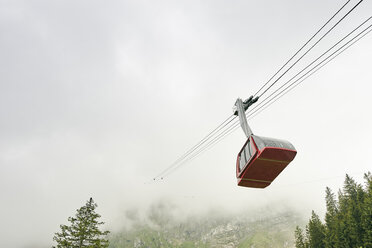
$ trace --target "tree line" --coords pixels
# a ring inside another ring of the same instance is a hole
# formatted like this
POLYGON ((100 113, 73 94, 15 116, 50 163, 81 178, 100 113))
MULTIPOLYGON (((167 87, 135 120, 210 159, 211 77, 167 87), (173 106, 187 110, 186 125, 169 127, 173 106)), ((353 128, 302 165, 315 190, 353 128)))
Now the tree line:
POLYGON ((346 175, 343 188, 339 190, 337 196, 327 187, 325 192, 326 212, 323 223, 317 214, 313 211, 304 231, 297 225, 295 232, 295 244, 296 248, 349 248, 353 247, 360 248, 372 248, 372 174, 369 172, 364 175, 365 181, 365 185, 361 185, 348 175, 346 175))
MULTIPOLYGON (((313 211, 304 231, 297 225, 295 232, 295 244, 296 248, 347 248, 351 247, 360 248, 372 248, 372 175, 369 171, 365 176, 365 185, 361 185, 348 175, 346 175, 343 188, 339 190, 337 196, 327 186, 325 199, 326 203, 326 213, 323 223, 317 214, 313 211)), ((54 239, 56 244, 55 248, 106 248, 109 246, 108 231, 102 231, 99 227, 105 223, 99 221, 100 215, 95 212, 97 205, 91 197, 82 208, 77 209, 75 216, 68 218, 70 225, 60 225, 61 231, 55 234, 54 239)))

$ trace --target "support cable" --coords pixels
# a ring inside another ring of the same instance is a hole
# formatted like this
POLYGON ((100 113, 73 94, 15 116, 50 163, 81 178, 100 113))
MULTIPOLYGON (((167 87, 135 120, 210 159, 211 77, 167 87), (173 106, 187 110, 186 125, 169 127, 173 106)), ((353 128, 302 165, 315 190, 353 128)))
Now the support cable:
MULTIPOLYGON (((178 168, 183 164, 193 158, 199 155, 203 151, 212 145, 213 145, 225 136, 229 134, 237 128, 238 124, 236 123, 232 125, 218 135, 217 134, 233 121, 234 121, 237 116, 231 115, 217 127, 209 133, 200 141, 181 156, 169 166, 156 176, 154 180, 161 178, 178 168), (206 142, 211 139, 211 140, 206 145, 206 142), (217 136, 212 139, 216 134, 217 136), (199 152, 197 150, 200 148, 199 152), (193 155, 191 154, 196 153, 193 155)), ((276 83, 296 64, 328 34, 348 15, 364 0, 361 0, 350 10, 335 24, 314 44, 298 59, 277 79, 260 95, 260 97, 264 94, 276 83)), ((351 1, 349 0, 320 28, 291 58, 282 66, 266 84, 257 91, 255 95, 265 87, 271 80, 274 77, 301 51, 332 19, 351 1)), ((261 104, 261 103, 255 107, 257 108, 261 104)), ((278 91, 282 86, 273 93, 278 91)), ((306 69, 305 67, 300 73, 306 69)), ((312 64, 316 62, 313 60, 312 64)), ((312 65, 310 64, 308 67, 312 65)), ((271 94, 269 97, 273 95, 271 94)), ((269 98, 265 98, 265 100, 269 98)))
MULTIPOLYGON (((266 103, 261 106, 255 111, 251 111, 247 114, 250 120, 256 116, 264 110, 273 103, 275 102, 292 90, 309 77, 322 68, 346 50, 369 33, 372 31, 372 24, 366 28, 324 59, 287 87, 276 95, 266 103)), ((239 128, 239 124, 240 123, 236 122, 231 125, 224 131, 206 144, 205 146, 185 160, 163 176, 163 178, 167 176, 173 172, 184 164, 192 160, 198 156, 202 153, 210 149, 220 141, 239 128)), ((366 23, 365 21, 350 33, 341 40, 343 40, 356 30, 366 23)), ((340 41, 335 44, 338 44, 342 41, 340 41)), ((371 19, 371 16, 367 21, 371 19)), ((334 45, 332 48, 336 47, 334 45)), ((311 64, 315 63, 313 61, 311 64)))
POLYGON ((262 101, 260 106, 257 108, 253 108, 250 113, 252 115, 256 113, 261 109, 279 96, 279 97, 278 99, 287 94, 286 90, 290 91, 289 88, 305 77, 309 74, 313 72, 317 67, 321 67, 319 69, 327 64, 345 50, 350 46, 362 38, 372 30, 367 31, 372 27, 372 24, 356 35, 351 39, 328 56, 299 78, 297 79, 288 86, 278 93, 265 103, 264 102, 275 93, 283 87, 289 83, 296 77, 311 65, 322 57, 342 41, 349 36, 358 29, 364 24, 371 19, 372 19, 372 17, 370 17, 364 22, 346 36, 329 49, 301 71, 289 80, 278 89, 269 96, 262 101), (278 95, 283 94, 281 93, 286 92, 281 96, 278 95), (337 53, 341 50, 342 50, 340 53, 337 53), (331 59, 329 59, 333 56, 335 56, 331 59), (344 50, 341 49, 345 48, 344 50), (330 60, 327 62, 325 61, 330 60), (365 33, 364 35, 362 34, 365 33), (352 41, 355 40, 354 42, 352 41))
POLYGON ((307 45, 308 45, 313 38, 320 33, 327 24, 350 2, 350 0, 349 0, 331 17, 311 38, 293 55, 273 76, 253 95, 255 96, 273 79, 293 58, 307 45))
POLYGON ((209 133, 200 141, 194 146, 192 147, 176 160, 168 167, 161 172, 156 176, 152 179, 155 180, 159 178, 169 170, 170 170, 180 162, 185 159, 188 155, 192 153, 206 142, 210 137, 214 135, 222 129, 227 125, 233 121, 236 117, 237 116, 231 115, 218 126, 213 130, 209 133))
POLYGON ((328 49, 314 60, 300 71, 296 74, 290 79, 273 92, 267 97, 261 101, 259 105, 257 105, 251 109, 251 112, 258 108, 258 107, 262 106, 263 103, 273 95, 281 89, 288 84, 298 76, 315 63, 319 60, 343 41, 351 35, 366 23, 372 19, 372 15, 371 17, 367 18, 364 22, 359 25, 331 47, 328 49))
POLYGON ((261 93, 259 97, 261 97, 284 76, 287 72, 291 69, 306 55, 325 37, 343 20, 363 1, 364 0, 361 0, 350 10, 337 22, 316 42, 299 58, 285 71, 266 89, 265 89, 263 93, 261 93))

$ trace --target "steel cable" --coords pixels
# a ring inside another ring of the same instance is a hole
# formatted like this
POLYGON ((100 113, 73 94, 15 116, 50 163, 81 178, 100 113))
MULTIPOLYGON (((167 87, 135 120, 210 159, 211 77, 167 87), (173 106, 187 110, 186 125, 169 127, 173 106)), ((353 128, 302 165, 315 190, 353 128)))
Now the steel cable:
POLYGON ((301 56, 283 73, 266 89, 265 89, 263 93, 261 93, 259 97, 260 97, 263 95, 273 86, 291 69, 306 55, 325 37, 326 36, 343 20, 363 1, 364 0, 361 0, 350 10, 337 22, 316 42, 301 56))
MULTIPOLYGON (((231 115, 217 127, 209 133, 200 141, 196 145, 192 147, 165 169, 155 177, 153 179, 155 180, 166 176, 185 163, 191 159, 195 158, 197 156, 206 149, 211 146, 212 146, 224 137, 228 135, 237 128, 238 122, 234 123, 222 131, 228 124, 235 120, 236 116, 231 115), (220 135, 217 133, 221 131, 220 135), (206 143, 209 139, 210 141, 206 143), (197 150, 200 148, 199 152, 197 150)), ((350 10, 335 24, 309 49, 277 79, 259 96, 261 96, 265 93, 277 82, 297 63, 316 45, 328 34, 348 15, 364 0, 361 0, 350 10)), ((268 84, 267 83, 281 71, 302 49, 329 23, 350 1, 349 0, 320 28, 291 58, 282 66, 266 84, 257 91, 255 95, 262 89, 268 84)), ((262 102, 254 107, 256 108, 263 103, 262 102)), ((305 67, 300 73, 306 69, 305 67)), ((250 111, 247 114, 254 110, 255 108, 250 111)), ((314 60, 312 64, 316 62, 314 60)), ((312 65, 310 64, 308 67, 312 65)), ((273 95, 271 94, 269 97, 273 95)), ((269 98, 265 98, 265 100, 269 98)))
MULTIPOLYGON (((253 109, 247 113, 249 120, 255 117, 269 106, 278 100, 301 83, 326 65, 331 61, 342 53, 366 35, 372 31, 372 25, 370 25, 355 36, 346 43, 339 48, 320 62, 291 84, 273 97, 266 103, 262 105, 255 111, 253 109)), ((210 149, 220 141, 236 130, 237 130, 239 126, 239 122, 235 122, 229 127, 224 131, 206 144, 205 146, 185 160, 163 176, 163 178, 167 176, 173 172, 184 164, 192 160, 198 156, 202 153, 210 149)), ((355 28, 354 30, 342 39, 343 40, 356 30, 355 28)), ((312 64, 319 59, 319 57, 311 63, 312 64)), ((363 24, 359 25, 358 28, 362 25, 366 23, 366 20, 363 24)), ((340 41, 335 44, 338 44, 342 41, 340 41)), ((323 56, 327 53, 323 53, 322 57, 323 56)), ((287 81, 288 84, 293 78, 291 80, 287 81)), ((330 48, 326 51, 329 52, 330 48)), ((371 16, 367 21, 371 19, 371 16)), ((334 45, 332 48, 336 47, 334 45)))
POLYGON ((351 0, 349 0, 331 17, 311 38, 293 55, 278 71, 277 71, 254 95, 255 96, 273 79, 293 58, 307 45, 308 45, 313 38, 320 33, 327 24, 345 7, 351 0))
POLYGON ((231 115, 218 126, 213 130, 209 133, 200 141, 194 146, 192 147, 176 160, 168 167, 165 169, 163 171, 153 178, 153 180, 155 180, 159 178, 164 174, 165 174, 174 167, 181 161, 186 158, 186 157, 197 149, 201 146, 212 136, 227 125, 237 117, 233 115, 231 115))
POLYGON ((345 36, 340 40, 333 45, 333 46, 328 49, 318 57, 300 71, 285 83, 273 92, 267 97, 260 102, 260 105, 257 105, 250 110, 253 111, 261 105, 274 94, 288 84, 299 75, 302 73, 329 52, 343 41, 351 35, 366 23, 372 19, 372 17, 368 17, 364 22, 359 25, 345 36))

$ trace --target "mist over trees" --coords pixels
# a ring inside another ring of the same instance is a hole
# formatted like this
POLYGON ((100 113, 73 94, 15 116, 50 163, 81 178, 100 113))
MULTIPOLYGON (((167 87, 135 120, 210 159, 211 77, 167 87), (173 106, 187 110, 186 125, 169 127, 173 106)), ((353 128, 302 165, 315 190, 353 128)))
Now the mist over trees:
POLYGON ((115 231, 110 234, 110 244, 109 248, 143 248, 147 247, 162 248, 187 248, 198 247, 207 248, 226 247, 249 248, 253 247, 268 248, 284 248, 293 247, 294 242, 293 231, 296 226, 300 223, 304 223, 300 213, 286 206, 281 208, 276 204, 268 206, 256 208, 245 207, 238 212, 231 212, 225 209, 215 208, 203 213, 186 212, 178 206, 167 200, 163 200, 153 204, 142 216, 137 211, 131 211, 127 213, 126 226, 119 230, 115 231))
POLYGON ((369 171, 365 176, 365 184, 359 184, 347 174, 343 186, 336 195, 328 186, 325 192, 326 213, 323 221, 313 210, 304 231, 299 227, 299 223, 304 223, 297 213, 287 208, 280 210, 270 209, 250 210, 251 214, 246 211, 236 214, 230 214, 219 212, 212 214, 182 216, 185 218, 177 218, 180 213, 174 205, 161 202, 152 206, 144 216, 139 215, 137 209, 126 213, 127 220, 130 224, 119 231, 115 232, 108 236, 109 231, 101 231, 100 226, 104 223, 99 221, 100 215, 95 212, 97 205, 92 198, 76 212, 75 216, 68 218, 70 225, 60 225, 61 231, 54 236, 54 240, 57 244, 54 248, 73 248, 88 247, 92 248, 157 247, 161 248, 172 247, 186 248, 191 247, 266 247, 327 248, 346 248, 350 247, 361 248, 372 247, 372 175, 369 171))
POLYGON ((320 220, 318 215, 313 211, 309 221, 304 232, 301 228, 297 226, 295 232, 295 244, 296 248, 330 248, 367 247, 372 247, 372 175, 369 171, 365 176, 365 184, 364 186, 355 182, 356 181, 347 174, 345 178, 343 189, 338 191, 337 201, 335 195, 327 186, 326 191, 326 211, 324 223, 320 220))

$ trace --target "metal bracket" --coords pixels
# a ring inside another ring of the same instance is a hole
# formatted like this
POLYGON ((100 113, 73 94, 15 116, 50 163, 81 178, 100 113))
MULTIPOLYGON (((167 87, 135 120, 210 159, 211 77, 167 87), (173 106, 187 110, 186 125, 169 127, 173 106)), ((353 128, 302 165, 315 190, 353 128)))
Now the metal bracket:
POLYGON ((245 113, 245 112, 248 108, 250 106, 257 101, 259 97, 252 98, 254 97, 252 96, 251 96, 243 102, 240 98, 237 99, 233 109, 234 115, 238 115, 240 120, 240 124, 247 138, 254 134, 253 133, 250 127, 249 127, 245 113))

